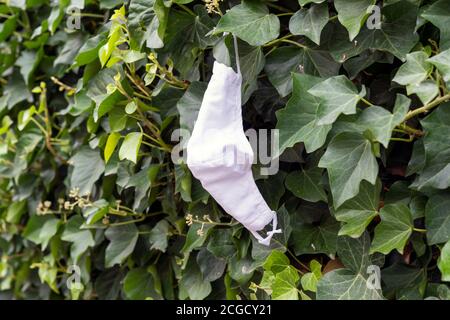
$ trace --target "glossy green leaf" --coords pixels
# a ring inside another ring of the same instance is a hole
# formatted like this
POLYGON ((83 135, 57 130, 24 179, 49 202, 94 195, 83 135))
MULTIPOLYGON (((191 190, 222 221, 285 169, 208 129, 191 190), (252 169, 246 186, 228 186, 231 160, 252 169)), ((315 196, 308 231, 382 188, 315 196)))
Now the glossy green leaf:
POLYGON ((270 14, 265 4, 254 0, 246 0, 241 4, 235 6, 224 15, 220 20, 215 30, 215 34, 222 32, 230 32, 251 45, 256 46, 262 45, 274 39, 279 35, 280 29, 280 23, 278 18, 275 14, 270 14))
POLYGON ((365 180, 372 184, 375 184, 378 171, 378 165, 372 151, 372 147, 370 142, 359 134, 348 132, 344 132, 334 137, 319 163, 319 167, 327 169, 333 198, 334 208, 337 209, 347 200, 352 198, 358 194, 360 187, 360 183, 365 180))

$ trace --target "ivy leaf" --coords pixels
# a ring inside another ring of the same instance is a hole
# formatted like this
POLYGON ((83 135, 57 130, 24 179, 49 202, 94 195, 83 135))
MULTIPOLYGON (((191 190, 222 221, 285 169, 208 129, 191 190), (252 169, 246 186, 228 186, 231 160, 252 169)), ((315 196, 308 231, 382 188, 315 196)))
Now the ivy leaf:
POLYGON ((86 65, 96 60, 98 56, 98 52, 102 46, 106 44, 107 41, 106 32, 97 35, 93 37, 88 39, 80 49, 77 54, 75 58, 74 66, 81 66, 86 65))
POLYGON ((450 241, 443 246, 441 250, 441 254, 438 260, 438 267, 441 273, 441 280, 444 281, 450 281, 450 241))
POLYGON ((28 221, 26 226, 23 232, 23 237, 31 241, 36 244, 40 244, 42 249, 45 250, 51 238, 57 233, 59 226, 61 222, 59 219, 49 216, 43 216, 33 215, 28 221))
POLYGON ((334 213, 335 219, 344 223, 339 231, 339 235, 346 235, 355 238, 359 238, 374 217, 378 214, 379 200, 381 189, 381 184, 379 180, 377 180, 374 186, 366 181, 362 182, 357 196, 343 203, 343 205, 334 213))
POLYGON ((240 4, 235 6, 224 15, 220 20, 215 30, 215 34, 223 32, 230 32, 253 46, 259 46, 277 38, 280 31, 280 23, 278 18, 275 14, 270 14, 265 4, 254 0, 245 0, 240 4))
POLYGON ((287 189, 291 191, 295 196, 311 202, 323 201, 327 203, 327 196, 323 188, 320 184, 322 178, 322 174, 323 170, 319 168, 313 168, 306 170, 293 172, 287 176, 285 183, 287 189))
POLYGON ((347 200, 352 198, 358 194, 361 181, 365 180, 372 184, 375 184, 378 172, 378 165, 374 155, 373 155, 371 143, 361 135, 353 132, 344 132, 335 136, 330 143, 325 153, 322 157, 319 163, 319 167, 327 169, 333 198, 334 208, 337 209, 347 200))
MULTIPOLYGON (((179 284, 180 288, 180 295, 184 294, 192 300, 200 300, 204 299, 211 293, 212 289, 211 283, 203 278, 201 271, 195 259, 190 259, 190 261, 187 265, 185 269, 183 270, 182 277, 179 284)), ((179 298, 183 298, 182 296, 179 298)))
POLYGON ((156 268, 153 266, 149 267, 150 271, 144 268, 135 268, 130 270, 127 274, 124 279, 123 288, 125 294, 128 299, 135 300, 143 300, 148 298, 155 299, 161 299, 161 284, 156 272, 156 268))
POLYGON ((284 270, 276 274, 273 282, 272 289, 272 298, 275 300, 298 300, 298 294, 299 290, 297 288, 298 282, 300 278, 296 269, 291 266, 287 266, 284 270))
POLYGON ((307 92, 310 88, 319 83, 322 79, 303 74, 293 74, 293 84, 294 90, 291 98, 288 102, 286 108, 280 110, 276 113, 278 121, 277 127, 280 131, 280 146, 279 151, 281 155, 285 149, 293 146, 299 142, 304 142, 307 152, 313 152, 322 146, 325 142, 328 133, 332 125, 319 125, 316 113, 319 106, 319 100, 307 92))
POLYGON ((400 1, 388 6, 384 6, 381 12, 382 18, 381 29, 370 29, 363 27, 361 31, 353 41, 349 41, 347 31, 339 25, 335 25, 335 34, 331 33, 329 35, 328 45, 333 56, 337 61, 344 61, 359 54, 368 49, 385 51, 394 55, 398 58, 404 61, 405 57, 416 44, 418 40, 418 36, 415 31, 418 9, 417 5, 405 0, 400 1))
POLYGON ((282 271, 290 265, 290 262, 288 257, 282 252, 278 250, 273 250, 267 258, 263 265, 264 270, 266 271, 270 271, 276 274, 282 271))
POLYGON ((305 274, 301 277, 301 284, 303 289, 309 291, 313 292, 317 292, 317 285, 318 281, 322 278, 321 265, 318 261, 314 259, 310 263, 310 270, 312 271, 305 274))
POLYGON ((340 238, 338 245, 338 254, 341 258, 346 268, 342 269, 336 269, 325 274, 320 280, 317 285, 317 294, 316 296, 318 300, 380 300, 384 298, 381 294, 381 290, 373 288, 369 283, 368 274, 366 274, 366 268, 370 260, 369 254, 370 242, 369 234, 365 233, 360 238, 354 239, 347 237, 340 238))
POLYGON ((351 81, 345 76, 336 76, 323 81, 317 84, 307 91, 320 99, 320 105, 317 111, 318 125, 332 124, 341 113, 346 114, 356 114, 356 106, 361 98, 365 96, 365 91, 364 87, 359 94, 351 81))
POLYGON ((116 132, 111 132, 113 133, 109 134, 105 147, 104 152, 105 163, 109 163, 108 162, 112 155, 121 137, 121 135, 120 134, 116 132))
POLYGON ((72 189, 79 188, 79 193, 82 195, 92 191, 93 186, 103 173, 105 168, 104 163, 98 151, 97 150, 93 150, 86 146, 83 146, 70 160, 70 162, 74 168, 73 169, 70 180, 70 185, 72 189))
POLYGON ((420 83, 425 80, 432 69, 432 64, 427 61, 428 56, 425 52, 421 51, 417 51, 406 55, 406 62, 401 66, 393 79, 396 82, 402 85, 416 85, 420 83))
POLYGON ((447 194, 438 194, 431 197, 428 201, 425 208, 425 223, 427 231, 427 241, 429 245, 447 242, 450 238, 450 216, 448 213, 448 209, 450 204, 450 200, 447 194))
POLYGON ((121 74, 121 79, 123 79, 123 70, 116 65, 112 68, 106 68, 102 70, 94 77, 89 81, 88 85, 87 96, 92 99, 95 103, 94 116, 94 120, 96 121, 111 110, 119 101, 123 99, 122 95, 118 90, 114 90, 114 91, 110 93, 107 86, 114 85, 115 81, 114 78, 117 74, 121 74))
POLYGON ((336 9, 338 13, 338 18, 340 23, 348 30, 349 36, 349 40, 352 41, 358 34, 362 26, 369 14, 368 10, 370 6, 375 4, 377 2, 374 0, 336 0, 334 3, 336 9))
POLYGON ((439 87, 437 83, 435 81, 431 80, 426 80, 418 84, 407 85, 407 93, 408 95, 415 94, 418 96, 424 105, 432 101, 439 93, 439 87))
POLYGON ((411 186, 420 190, 427 188, 445 189, 450 186, 450 181, 448 177, 450 173, 450 139, 447 134, 450 129, 450 102, 442 105, 425 118, 420 121, 423 128, 426 133, 423 139, 425 154, 425 164, 419 172, 417 177, 411 186))
POLYGON ((442 76, 444 81, 447 83, 447 87, 450 87, 450 49, 448 49, 431 58, 430 57, 427 61, 434 65, 438 69, 442 76))
POLYGON ((160 251, 165 252, 167 248, 168 244, 169 224, 166 220, 160 220, 150 232, 149 235, 149 241, 151 245, 151 249, 159 250, 160 251))
POLYGON ((449 27, 450 21, 450 8, 448 4, 447 0, 439 0, 433 4, 421 14, 421 18, 422 17, 429 21, 437 27, 439 28, 440 32, 440 46, 441 50, 450 49, 450 31, 449 27))
POLYGON ((324 78, 337 75, 339 72, 340 64, 334 60, 328 52, 318 49, 292 47, 293 46, 281 47, 276 49, 268 55, 265 67, 265 71, 269 79, 283 98, 292 92, 292 78, 291 73, 305 73, 310 75, 319 76, 324 78))
POLYGON ((198 252, 196 259, 199 267, 204 279, 207 281, 212 282, 222 277, 227 264, 225 259, 221 259, 210 253, 205 247, 198 252))
POLYGON ((359 118, 358 122, 364 130, 369 129, 372 133, 375 139, 379 142, 387 149, 394 128, 401 123, 402 123, 409 109, 411 100, 404 96, 399 94, 397 97, 394 108, 392 113, 381 107, 375 106, 364 109, 359 118))
POLYGON ((292 34, 297 35, 304 35, 320 46, 320 38, 322 30, 328 22, 329 16, 328 10, 328 6, 325 2, 324 4, 314 5, 307 9, 303 8, 295 13, 291 18, 289 24, 289 28, 292 34))
POLYGON ((65 228, 61 236, 61 240, 71 242, 71 246, 70 253, 73 263, 78 263, 80 256, 86 252, 89 247, 94 247, 95 243, 91 230, 85 230, 81 229, 82 224, 83 226, 84 221, 82 217, 77 215, 70 218, 68 222, 65 226, 65 228))
POLYGON ((130 223, 125 225, 110 227, 106 230, 105 235, 110 242, 107 247, 105 251, 105 266, 109 268, 117 264, 121 264, 133 251, 135 247, 139 235, 137 227, 134 223, 130 223))
POLYGON ((395 249, 402 254, 405 246, 413 230, 413 224, 411 212, 407 206, 401 203, 397 203, 395 204, 390 204, 383 207, 380 212, 381 222, 375 229, 375 236, 373 242, 372 241, 371 253, 378 252, 385 254, 385 255, 395 249))
POLYGON ((334 256, 337 244, 337 236, 339 228, 339 223, 336 222, 334 218, 329 217, 323 221, 314 224, 301 221, 295 221, 294 224, 292 233, 293 237, 293 243, 292 243, 296 255, 307 254, 313 254, 324 253, 330 256, 334 256))
POLYGON ((133 163, 137 163, 137 160, 143 136, 142 132, 134 132, 127 134, 119 150, 119 159, 122 160, 127 159, 133 162, 133 163))

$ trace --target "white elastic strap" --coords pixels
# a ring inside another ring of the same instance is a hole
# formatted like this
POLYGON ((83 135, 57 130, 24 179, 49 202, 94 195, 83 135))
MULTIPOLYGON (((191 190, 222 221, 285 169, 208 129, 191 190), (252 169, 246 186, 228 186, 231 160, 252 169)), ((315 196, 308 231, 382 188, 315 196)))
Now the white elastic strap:
POLYGON ((268 246, 270 245, 270 242, 274 234, 278 234, 282 233, 282 230, 280 229, 276 229, 277 227, 277 217, 276 212, 273 211, 273 215, 272 226, 273 226, 272 231, 267 232, 267 234, 266 238, 264 238, 259 234, 255 231, 251 231, 251 232, 256 239, 257 239, 259 243, 263 245, 268 246))
POLYGON ((235 56, 237 71, 238 74, 241 74, 240 65, 239 54, 238 50, 238 46, 237 37, 234 35, 233 34, 234 44, 235 56))

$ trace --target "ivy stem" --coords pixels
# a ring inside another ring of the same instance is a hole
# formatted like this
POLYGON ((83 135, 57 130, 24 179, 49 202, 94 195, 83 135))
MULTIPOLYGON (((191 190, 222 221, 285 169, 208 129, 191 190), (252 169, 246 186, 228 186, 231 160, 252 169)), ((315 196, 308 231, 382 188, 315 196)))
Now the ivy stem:
POLYGON ((414 138, 414 136, 409 136, 411 137, 407 139, 403 138, 392 138, 389 140, 393 141, 406 142, 412 142, 414 138))
POLYGON ((417 228, 413 228, 413 232, 414 231, 422 233, 426 233, 428 231, 425 229, 417 228))
POLYGON ((404 120, 405 121, 409 120, 417 115, 424 113, 426 113, 433 108, 441 104, 450 100, 450 93, 447 94, 435 100, 434 101, 414 110, 408 112, 404 120))
POLYGON ((192 10, 185 5, 183 4, 177 3, 178 6, 191 15, 195 17, 196 15, 192 10))
POLYGON ((280 17, 285 16, 291 16, 295 14, 291 12, 287 12, 285 13, 277 14, 276 16, 280 17))
POLYGON ((413 128, 404 123, 399 126, 400 129, 405 131, 416 136, 421 136, 423 135, 423 131, 413 128))
POLYGON ((295 41, 290 40, 286 39, 282 39, 284 40, 281 40, 281 42, 289 43, 297 46, 303 49, 308 49, 308 47, 302 44, 295 41))
POLYGON ((265 47, 270 47, 280 42, 281 42, 286 39, 293 37, 293 34, 288 34, 280 38, 278 38, 269 42, 262 46, 265 47))
POLYGON ((369 101, 364 98, 361 97, 361 101, 368 105, 369 106, 373 106, 373 104, 369 101))

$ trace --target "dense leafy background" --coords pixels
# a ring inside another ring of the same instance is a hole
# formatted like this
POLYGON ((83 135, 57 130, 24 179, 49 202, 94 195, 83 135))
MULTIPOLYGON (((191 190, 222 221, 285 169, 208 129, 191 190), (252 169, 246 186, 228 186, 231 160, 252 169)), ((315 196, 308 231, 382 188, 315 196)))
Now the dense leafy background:
POLYGON ((450 298, 450 199, 450 23, 450 1, 390 0, 281 1, 115 0, 11 0, 0 3, 0 298, 5 299, 223 299, 395 299, 450 298), (173 163, 169 152, 181 149, 171 138, 176 129, 191 130, 215 59, 234 67, 233 40, 223 32, 237 35, 244 82, 243 95, 245 128, 276 128, 280 130, 280 172, 270 177, 256 176, 259 188, 272 208, 277 211, 283 231, 268 249, 260 245, 238 224, 229 218, 193 178, 183 163, 173 163), (367 8, 376 3, 381 10, 381 28, 369 29, 365 21, 374 22, 367 8), (369 272, 380 266, 382 289, 367 285, 369 272), (82 286, 66 286, 80 270, 82 286), (65 13, 73 5, 84 8, 75 17, 65 13), (69 28, 74 17, 81 18, 80 29, 69 28))

